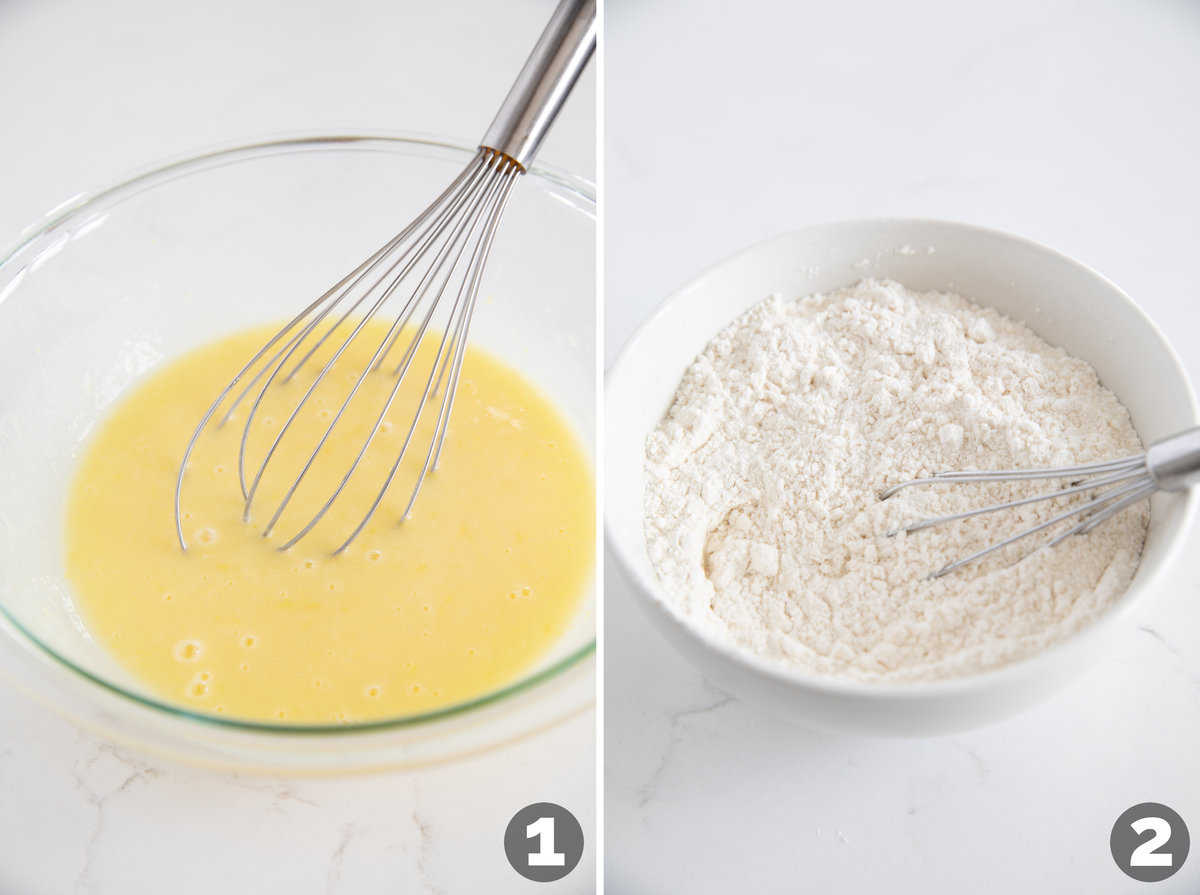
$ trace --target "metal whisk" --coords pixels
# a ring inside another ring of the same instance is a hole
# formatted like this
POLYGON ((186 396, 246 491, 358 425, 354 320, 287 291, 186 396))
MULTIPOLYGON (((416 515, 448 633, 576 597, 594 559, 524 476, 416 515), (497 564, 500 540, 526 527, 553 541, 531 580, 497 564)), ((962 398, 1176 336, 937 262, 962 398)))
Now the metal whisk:
POLYGON ((919 520, 888 532, 888 536, 914 532, 937 525, 1038 502, 1083 494, 1087 499, 1041 523, 948 564, 931 574, 930 578, 939 578, 1026 537, 1072 519, 1076 522, 1037 548, 1049 548, 1074 535, 1086 534, 1130 506, 1150 497, 1157 490, 1183 491, 1200 478, 1200 427, 1195 427, 1152 443, 1145 453, 1115 460, 1074 466, 1019 470, 978 471, 950 471, 900 483, 880 492, 879 499, 885 500, 904 488, 926 484, 1055 479, 1072 480, 1067 487, 1029 497, 944 516, 919 520))
POLYGON ((393 371, 392 389, 368 436, 337 486, 311 518, 278 548, 286 551, 315 527, 343 491, 366 454, 411 367, 443 296, 453 296, 450 312, 400 452, 363 518, 333 553, 340 553, 358 536, 379 507, 412 444, 422 412, 440 396, 433 434, 401 519, 407 517, 429 472, 437 467, 446 436, 483 271, 512 187, 528 166, 595 47, 596 0, 561 0, 485 135, 474 158, 441 194, 403 229, 276 332, 224 388, 201 419, 185 449, 178 473, 174 501, 177 538, 186 552, 181 495, 186 466, 199 437, 245 377, 250 379, 220 415, 218 427, 228 421, 237 407, 255 391, 241 437, 237 469, 244 501, 243 520, 249 522, 257 490, 285 434, 336 362, 396 293, 400 294, 390 327, 265 525, 263 536, 270 534, 369 373, 378 370, 413 325, 393 371), (320 348, 345 324, 350 329, 286 418, 254 472, 247 469, 246 446, 265 395, 273 386, 287 384, 320 348))

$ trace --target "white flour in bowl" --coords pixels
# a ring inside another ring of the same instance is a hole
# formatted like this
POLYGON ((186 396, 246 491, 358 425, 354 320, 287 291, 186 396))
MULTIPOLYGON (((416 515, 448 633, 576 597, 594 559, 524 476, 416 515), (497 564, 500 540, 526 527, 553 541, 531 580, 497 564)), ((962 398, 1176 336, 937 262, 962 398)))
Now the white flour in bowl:
POLYGON ((1148 505, 1139 503, 1087 534, 1029 554, 1055 527, 943 578, 929 581, 930 571, 1063 511, 1080 497, 1056 499, 890 538, 884 533, 919 518, 957 512, 1060 487, 1060 482, 939 485, 906 489, 884 503, 876 498, 884 486, 946 469, 987 469, 1075 464, 1136 454, 1143 448, 1123 404, 1100 384, 1092 366, 1043 341, 1024 325, 953 294, 911 292, 896 282, 867 280, 844 290, 797 300, 773 296, 750 310, 717 335, 688 369, 662 422, 646 441, 645 526, 649 555, 670 599, 712 637, 805 671, 860 679, 923 680, 963 675, 1004 664, 1047 646, 1088 624, 1126 588, 1136 569, 1148 523, 1148 505))

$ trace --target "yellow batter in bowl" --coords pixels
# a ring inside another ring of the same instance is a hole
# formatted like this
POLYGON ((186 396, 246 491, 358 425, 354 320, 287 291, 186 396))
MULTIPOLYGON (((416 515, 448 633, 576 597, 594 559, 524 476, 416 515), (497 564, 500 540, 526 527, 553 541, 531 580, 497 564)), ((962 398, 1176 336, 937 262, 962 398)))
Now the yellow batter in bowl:
MULTIPOLYGON (((594 488, 588 460, 564 419, 539 391, 514 370, 477 348, 468 348, 440 467, 426 479, 409 519, 398 522, 424 458, 437 414, 426 411, 395 482, 370 523, 344 553, 330 556, 364 514, 400 450, 440 336, 427 337, 382 429, 348 486, 318 526, 286 552, 276 549, 306 522, 334 489, 365 439, 393 384, 389 367, 369 376, 268 539, 260 533, 385 332, 382 324, 371 323, 338 361, 281 443, 255 498, 251 522, 243 523, 236 457, 249 403, 225 426, 205 430, 188 464, 183 493, 185 552, 177 544, 171 507, 177 463, 194 427, 210 401, 275 328, 241 332, 163 366, 120 403, 89 443, 69 492, 66 525, 68 575, 88 631, 156 694, 194 710, 248 719, 295 723, 353 722, 430 710, 479 696, 512 680, 548 650, 575 613, 593 567, 594 488)), ((275 435, 331 352, 322 352, 289 384, 268 390, 247 444, 247 477, 252 477, 275 435)))

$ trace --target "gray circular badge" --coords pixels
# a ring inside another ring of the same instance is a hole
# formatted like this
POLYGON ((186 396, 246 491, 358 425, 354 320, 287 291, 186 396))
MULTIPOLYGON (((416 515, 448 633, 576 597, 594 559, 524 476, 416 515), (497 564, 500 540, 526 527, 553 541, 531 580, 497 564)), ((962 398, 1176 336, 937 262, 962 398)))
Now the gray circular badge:
POLYGON ((1185 823, 1177 812, 1160 803, 1146 802, 1134 806, 1123 812, 1114 823, 1110 837, 1110 847, 1115 863, 1125 874, 1138 881, 1153 882, 1164 880, 1177 872, 1186 860, 1190 846, 1190 835, 1185 823))
POLYGON ((504 834, 504 848, 508 861, 519 874, 532 881, 551 882, 563 878, 575 868, 582 856, 584 841, 582 828, 571 812, 556 803, 543 802, 529 805, 517 812, 510 821, 504 834))

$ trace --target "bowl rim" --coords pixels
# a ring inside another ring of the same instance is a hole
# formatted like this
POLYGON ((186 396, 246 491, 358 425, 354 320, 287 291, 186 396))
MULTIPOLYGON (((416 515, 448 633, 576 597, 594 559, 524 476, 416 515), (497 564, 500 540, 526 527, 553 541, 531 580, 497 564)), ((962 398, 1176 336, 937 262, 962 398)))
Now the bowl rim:
MULTIPOLYGON (((1106 635, 1156 584, 1181 553, 1200 505, 1198 488, 1185 493, 1182 519, 1167 544, 1158 568, 1121 595, 1134 592, 1136 599, 1120 599, 1081 630, 1045 648, 998 667, 966 675, 926 681, 868 681, 822 675, 796 669, 710 637, 663 596, 657 576, 647 579, 631 560, 605 509, 605 544, 623 575, 636 592, 695 642, 737 666, 784 684, 830 696, 851 697, 859 700, 912 702, 1003 687, 1026 679, 1065 656, 1106 635)), ((1184 384, 1193 421, 1200 420, 1200 405, 1193 385, 1173 345, 1154 321, 1114 282, 1091 267, 1058 250, 1027 237, 994 228, 954 220, 923 217, 882 216, 837 219, 780 232, 750 244, 707 266, 669 294, 627 339, 605 374, 605 405, 607 409, 614 379, 625 375, 649 328, 677 304, 687 300, 694 287, 718 270, 756 252, 773 243, 814 231, 884 225, 941 227, 1006 241, 1045 254, 1097 280, 1125 303, 1163 344, 1168 359, 1184 384)))
MULTIPOLYGON (((340 151, 369 151, 468 160, 478 151, 478 144, 432 133, 379 130, 365 130, 348 133, 321 131, 284 132, 253 139, 225 141, 198 151, 177 155, 134 169, 131 173, 99 189, 72 195, 21 231, 16 243, 0 254, 0 274, 32 249, 34 257, 16 271, 8 285, 0 289, 0 300, 5 300, 27 271, 44 257, 35 250, 58 230, 85 215, 77 234, 91 226, 103 212, 145 191, 177 179, 230 165, 303 152, 340 151)), ((176 719, 195 721, 214 728, 260 735, 347 736, 413 728, 462 716, 530 691, 559 677, 597 651, 595 629, 589 641, 547 666, 471 698, 426 711, 351 723, 272 723, 195 711, 152 695, 132 691, 66 658, 35 634, 0 601, 0 614, 37 654, 86 683, 128 700, 131 705, 176 719)), ((596 186, 591 180, 552 165, 537 163, 525 173, 545 191, 595 222, 596 215, 596 186)), ((51 239, 51 246, 61 247, 60 239, 51 239)))

